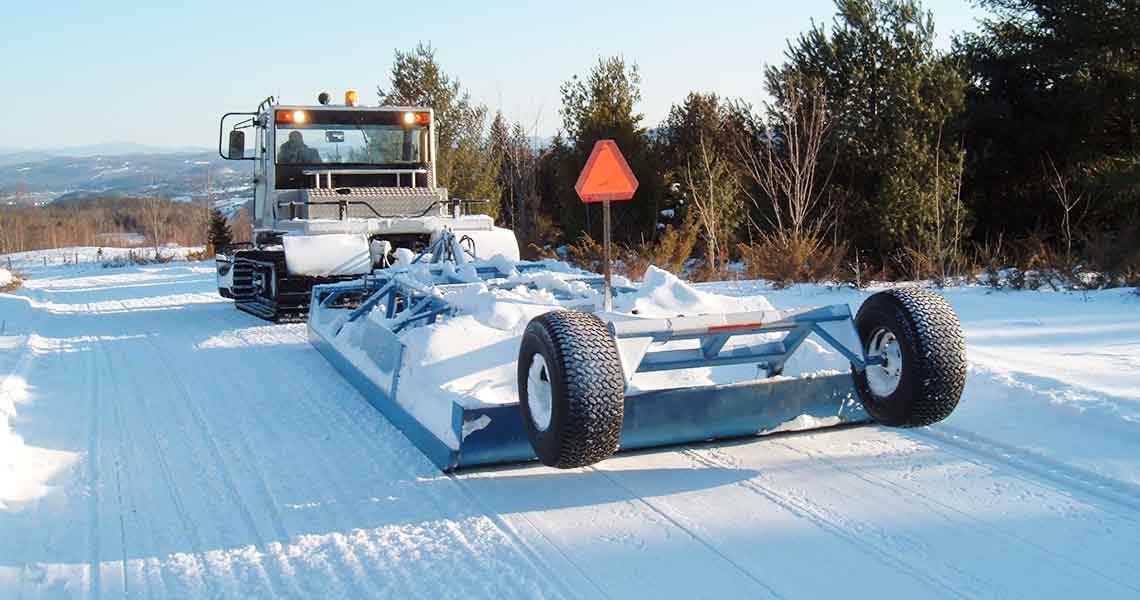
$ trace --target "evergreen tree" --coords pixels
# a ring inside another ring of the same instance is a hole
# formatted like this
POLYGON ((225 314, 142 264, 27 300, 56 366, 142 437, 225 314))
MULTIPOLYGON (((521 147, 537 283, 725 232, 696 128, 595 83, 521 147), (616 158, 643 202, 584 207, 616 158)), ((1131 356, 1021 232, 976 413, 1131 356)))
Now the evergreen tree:
POLYGON ((435 58, 435 50, 429 45, 420 44, 410 52, 396 51, 388 88, 377 87, 381 103, 430 107, 434 110, 437 139, 437 185, 448 188, 450 196, 471 200, 488 200, 490 203, 473 205, 472 210, 498 217, 500 191, 496 181, 499 167, 486 134, 487 108, 472 101, 468 92, 461 87, 460 82, 444 72, 435 58))
POLYGON ((683 166, 692 156, 696 155, 702 142, 715 145, 718 151, 728 154, 732 149, 730 136, 734 133, 728 127, 730 105, 714 93, 690 92, 682 103, 673 105, 657 132, 656 140, 660 158, 668 170, 675 170, 683 166))
POLYGON ((736 160, 735 138, 740 132, 732 121, 730 105, 715 94, 706 94, 693 92, 680 104, 672 106, 655 139, 658 157, 664 167, 666 196, 664 200, 666 207, 674 211, 673 223, 683 223, 691 210, 694 221, 701 229, 705 247, 705 255, 711 268, 734 245, 745 222, 747 202, 741 186, 740 170, 736 160))
POLYGON ((512 229, 516 227, 516 217, 511 199, 510 180, 510 172, 512 168, 510 161, 510 126, 501 111, 497 111, 491 123, 489 135, 490 152, 497 161, 499 169, 495 181, 501 191, 498 198, 500 219, 506 225, 512 229))
MULTIPOLYGON (((575 162, 571 157, 573 150, 561 131, 558 131, 537 160, 537 191, 539 198, 534 226, 535 243, 539 245, 554 245, 573 240, 568 238, 568 228, 563 222, 564 217, 563 208, 576 200, 572 178, 577 176, 572 171, 575 162), (571 186, 568 190, 565 185, 571 186)), ((581 223, 573 231, 575 236, 582 232, 581 223)))
POLYGON ((232 232, 225 215, 215 207, 211 212, 208 229, 207 240, 207 253, 214 252, 224 252, 228 246, 232 243, 232 232))
POLYGON ((1064 208, 1051 191, 1058 177, 1084 198, 1092 225, 1109 230, 1135 218, 1140 199, 1140 34, 1140 3, 1133 1, 1075 0, 982 0, 978 3, 993 14, 982 22, 981 31, 956 40, 956 52, 969 71, 968 108, 963 124, 969 156, 967 188, 978 203, 980 235, 1023 233, 1041 226, 1054 230, 1062 220, 1064 208))
POLYGON ((833 115, 827 162, 836 164, 833 182, 841 237, 852 239, 857 247, 877 249, 881 257, 896 256, 901 249, 920 250, 934 244, 945 208, 955 202, 961 153, 952 130, 952 120, 963 108, 964 81, 950 61, 935 51, 933 17, 914 0, 835 0, 838 13, 829 31, 817 25, 789 46, 786 64, 766 72, 766 86, 778 109, 787 98, 787 85, 820 86, 833 115))

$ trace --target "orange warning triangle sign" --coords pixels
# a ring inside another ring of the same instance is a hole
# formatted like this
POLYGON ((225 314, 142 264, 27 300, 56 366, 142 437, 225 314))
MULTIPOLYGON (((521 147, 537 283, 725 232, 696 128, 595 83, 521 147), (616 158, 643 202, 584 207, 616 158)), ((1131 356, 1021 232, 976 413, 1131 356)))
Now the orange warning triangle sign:
POLYGON ((638 187, 638 182, 614 140, 607 139, 596 142, 591 154, 576 183, 575 189, 584 203, 631 200, 638 187))

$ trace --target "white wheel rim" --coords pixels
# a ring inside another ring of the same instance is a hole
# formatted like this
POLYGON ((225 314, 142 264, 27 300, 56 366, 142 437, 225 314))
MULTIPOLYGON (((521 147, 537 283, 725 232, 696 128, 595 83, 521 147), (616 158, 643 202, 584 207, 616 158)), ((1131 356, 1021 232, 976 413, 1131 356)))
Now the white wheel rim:
POLYGON ((537 429, 541 431, 546 431, 550 424, 552 413, 552 392, 549 374, 545 361, 541 354, 535 354, 528 371, 527 392, 527 402, 532 421, 537 429))
POLYGON ((878 356, 883 358, 884 364, 869 366, 866 371, 868 385, 872 393, 878 397, 886 397, 895 392, 899 385, 903 368, 903 360, 901 348, 896 337, 891 331, 884 329, 877 329, 872 336, 867 351, 868 356, 878 356))

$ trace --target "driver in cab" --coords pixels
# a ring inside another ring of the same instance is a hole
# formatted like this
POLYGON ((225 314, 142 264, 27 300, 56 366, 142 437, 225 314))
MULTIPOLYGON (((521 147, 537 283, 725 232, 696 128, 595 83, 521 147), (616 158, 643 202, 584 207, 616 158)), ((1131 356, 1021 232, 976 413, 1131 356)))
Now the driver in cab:
POLYGON ((301 132, 294 130, 289 133, 288 139, 280 148, 278 154, 278 162, 283 163, 304 163, 309 164, 322 162, 319 152, 316 149, 308 147, 304 142, 301 132))

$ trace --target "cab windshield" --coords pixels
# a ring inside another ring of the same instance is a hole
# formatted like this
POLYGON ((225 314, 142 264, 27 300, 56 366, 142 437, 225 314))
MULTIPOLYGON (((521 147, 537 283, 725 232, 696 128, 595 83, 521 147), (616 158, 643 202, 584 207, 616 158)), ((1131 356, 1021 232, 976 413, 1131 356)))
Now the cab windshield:
POLYGON ((427 145, 428 127, 416 126, 361 124, 288 124, 278 123, 276 136, 278 143, 276 159, 278 164, 362 164, 377 165, 410 164, 427 162, 423 152, 427 145))

